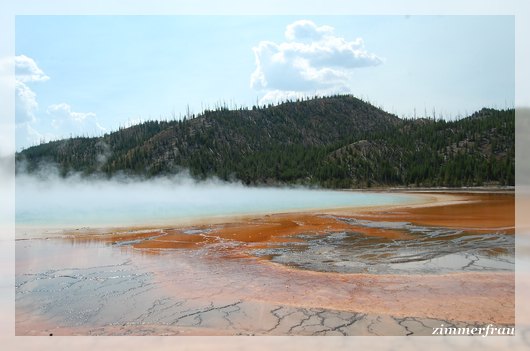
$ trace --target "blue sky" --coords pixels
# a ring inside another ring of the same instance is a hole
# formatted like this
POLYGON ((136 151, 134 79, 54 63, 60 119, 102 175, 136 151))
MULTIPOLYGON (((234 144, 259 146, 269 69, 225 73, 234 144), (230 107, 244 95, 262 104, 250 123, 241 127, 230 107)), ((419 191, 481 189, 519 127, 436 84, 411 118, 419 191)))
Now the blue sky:
POLYGON ((487 106, 503 108, 514 104, 515 58, 514 18, 510 16, 53 16, 17 16, 15 33, 17 86, 16 93, 16 146, 18 150, 45 140, 78 135, 98 135, 138 121, 184 115, 189 107, 194 114, 220 103, 249 106, 282 100, 288 97, 351 93, 400 116, 431 114, 435 108, 438 117, 454 118, 487 106))

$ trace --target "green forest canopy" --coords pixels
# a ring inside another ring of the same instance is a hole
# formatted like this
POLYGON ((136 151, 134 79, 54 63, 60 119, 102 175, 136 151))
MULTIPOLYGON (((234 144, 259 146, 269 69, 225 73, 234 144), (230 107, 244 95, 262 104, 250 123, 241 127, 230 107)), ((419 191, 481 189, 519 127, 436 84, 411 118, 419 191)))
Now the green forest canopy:
POLYGON ((17 171, 37 172, 44 164, 55 163, 63 176, 76 172, 86 175, 102 174, 108 177, 123 174, 149 178, 154 176, 169 175, 188 170, 197 180, 215 176, 225 180, 238 180, 250 185, 302 184, 334 188, 363 188, 375 186, 447 186, 514 185, 515 164, 515 114, 513 109, 499 110, 485 108, 465 118, 455 121, 427 119, 401 119, 350 95, 333 96, 286 102, 276 105, 230 110, 225 107, 205 111, 199 115, 172 121, 149 121, 97 137, 77 137, 45 143, 24 150, 16 154, 17 171))

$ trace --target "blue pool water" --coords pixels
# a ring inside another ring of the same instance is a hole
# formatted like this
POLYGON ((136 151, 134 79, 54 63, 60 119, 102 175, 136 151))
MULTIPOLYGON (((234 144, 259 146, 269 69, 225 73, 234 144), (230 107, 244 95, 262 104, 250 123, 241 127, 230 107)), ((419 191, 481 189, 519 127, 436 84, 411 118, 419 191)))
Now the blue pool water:
POLYGON ((91 226, 151 224, 206 217, 241 214, 270 213, 315 209, 399 204, 419 201, 419 196, 404 194, 317 190, 302 188, 259 188, 219 182, 208 182, 198 183, 190 180, 174 179, 159 179, 155 181, 121 181, 95 180, 89 181, 78 178, 62 180, 39 180, 29 177, 16 177, 16 204, 15 213, 17 225, 44 226, 91 226))

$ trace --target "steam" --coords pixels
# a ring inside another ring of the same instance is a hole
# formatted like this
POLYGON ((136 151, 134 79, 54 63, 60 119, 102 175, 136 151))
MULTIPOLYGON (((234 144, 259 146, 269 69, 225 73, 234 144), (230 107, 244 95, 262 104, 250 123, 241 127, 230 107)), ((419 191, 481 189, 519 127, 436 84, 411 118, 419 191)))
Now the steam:
POLYGON ((112 155, 111 148, 107 143, 102 140, 99 140, 96 144, 95 146, 98 151, 96 158, 98 170, 102 170, 100 169, 105 165, 107 161, 111 156, 112 155))
POLYGON ((194 180, 185 172, 169 177, 161 177, 147 180, 123 176, 118 176, 111 179, 73 175, 62 178, 55 167, 42 167, 38 174, 18 173, 16 177, 16 219, 17 229, 27 227, 95 227, 141 225, 164 225, 220 216, 272 213, 320 208, 331 208, 387 204, 408 201, 410 197, 369 193, 360 193, 318 190, 303 188, 276 188, 248 187, 239 183, 227 182, 214 178, 203 181, 194 180))

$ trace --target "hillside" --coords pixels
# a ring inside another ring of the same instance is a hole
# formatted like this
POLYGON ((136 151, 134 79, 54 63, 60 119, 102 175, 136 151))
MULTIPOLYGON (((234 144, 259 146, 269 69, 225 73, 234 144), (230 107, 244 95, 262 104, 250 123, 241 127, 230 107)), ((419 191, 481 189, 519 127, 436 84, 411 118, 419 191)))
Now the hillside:
POLYGON ((514 110, 483 109, 466 118, 452 122, 425 119, 407 120, 399 118, 358 99, 345 95, 282 103, 276 106, 231 110, 222 108, 185 120, 168 122, 150 121, 95 138, 73 138, 41 144, 22 151, 16 155, 17 171, 26 170, 33 173, 43 165, 52 163, 58 166, 63 176, 75 171, 87 175, 100 173, 109 177, 121 173, 145 177, 173 174, 186 169, 198 179, 214 176, 227 180, 239 180, 247 184, 302 184, 338 188, 396 185, 451 186, 494 184, 514 185, 515 123, 514 110))

